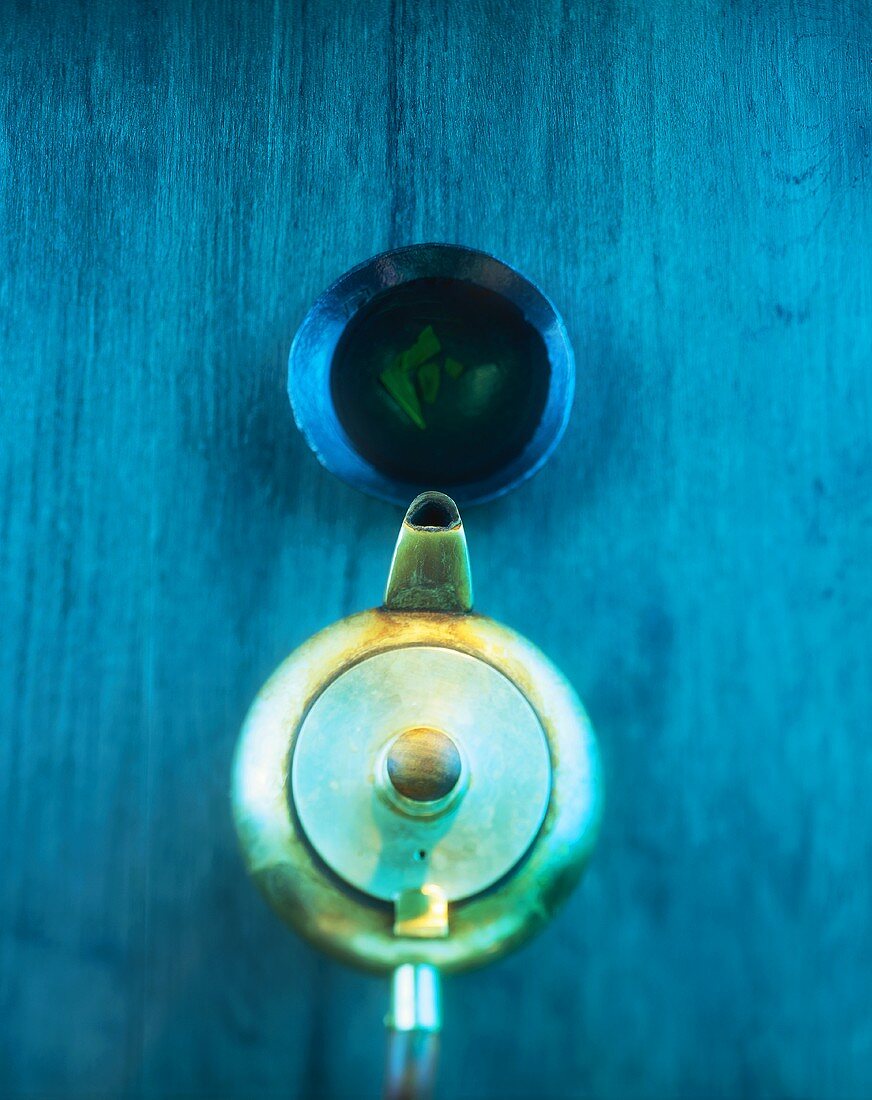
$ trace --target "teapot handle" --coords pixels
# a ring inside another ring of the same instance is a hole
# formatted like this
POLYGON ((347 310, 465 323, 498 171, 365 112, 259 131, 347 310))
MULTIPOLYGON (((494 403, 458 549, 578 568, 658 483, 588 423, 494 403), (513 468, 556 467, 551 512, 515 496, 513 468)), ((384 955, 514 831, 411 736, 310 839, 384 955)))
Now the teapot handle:
POLYGON ((384 1100, 428 1100, 432 1095, 438 1057, 441 1022, 441 994, 439 973, 433 966, 426 964, 404 964, 396 969, 392 976, 390 1013, 386 1020, 388 1036, 384 1094, 384 1100))

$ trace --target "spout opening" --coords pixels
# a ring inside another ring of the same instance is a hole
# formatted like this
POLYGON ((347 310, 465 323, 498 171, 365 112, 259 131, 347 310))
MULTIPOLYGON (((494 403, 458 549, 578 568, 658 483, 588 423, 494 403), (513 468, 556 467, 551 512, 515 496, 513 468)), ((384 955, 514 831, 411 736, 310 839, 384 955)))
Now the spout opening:
POLYGON ((420 495, 411 503, 404 521, 414 528, 432 530, 452 530, 461 527, 461 519, 456 505, 452 499, 444 494, 436 492, 428 492, 420 495))

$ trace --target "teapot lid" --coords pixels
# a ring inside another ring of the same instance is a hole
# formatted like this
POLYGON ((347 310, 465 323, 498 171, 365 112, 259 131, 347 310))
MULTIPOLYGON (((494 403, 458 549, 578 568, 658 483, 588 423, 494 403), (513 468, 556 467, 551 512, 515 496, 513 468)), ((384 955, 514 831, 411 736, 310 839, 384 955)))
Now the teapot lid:
POLYGON ((532 844, 544 818, 550 794, 551 769, 547 739, 536 714, 524 695, 502 672, 470 654, 432 645, 391 649, 366 658, 339 675, 312 704, 296 736, 291 767, 291 796, 301 827, 319 856, 340 878, 367 895, 387 901, 426 884, 437 885, 450 903, 482 892, 509 872, 532 844))

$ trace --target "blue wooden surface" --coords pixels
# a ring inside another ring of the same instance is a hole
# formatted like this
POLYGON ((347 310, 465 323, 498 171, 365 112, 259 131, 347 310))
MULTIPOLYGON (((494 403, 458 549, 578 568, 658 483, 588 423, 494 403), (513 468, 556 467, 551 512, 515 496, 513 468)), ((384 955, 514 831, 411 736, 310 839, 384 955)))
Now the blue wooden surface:
POLYGON ((317 957, 279 926, 244 878, 228 813, 227 780, 236 731, 251 695, 281 657, 316 628, 379 599, 400 510, 356 495, 321 471, 293 428, 283 387, 289 339, 315 293, 348 266, 383 248, 426 239, 457 241, 494 252, 541 282, 565 314, 579 359, 579 392, 567 439, 548 468, 511 497, 466 515, 479 606, 539 641, 584 695, 602 741, 610 792, 600 852, 581 889, 550 931, 515 958, 449 985, 442 1087, 446 1097, 865 1097, 872 1094, 872 774, 870 643, 872 604, 872 191, 872 12, 867 4, 448 1, 3 5, 0 248, 0 722, 0 1093, 23 1097, 329 1097, 377 1095, 384 987, 317 957))

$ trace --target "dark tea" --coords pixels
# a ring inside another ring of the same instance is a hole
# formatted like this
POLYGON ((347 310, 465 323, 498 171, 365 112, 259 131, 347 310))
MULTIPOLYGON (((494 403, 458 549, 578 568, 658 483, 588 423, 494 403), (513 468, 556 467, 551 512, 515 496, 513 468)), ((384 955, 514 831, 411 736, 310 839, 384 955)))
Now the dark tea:
POLYGON ((382 473, 404 481, 434 487, 465 484, 487 478, 519 455, 530 441, 542 417, 549 386, 550 367, 545 343, 518 308, 499 294, 469 282, 448 278, 422 278, 390 289, 375 297, 348 325, 336 349, 331 370, 331 390, 338 418, 358 452, 382 473))

